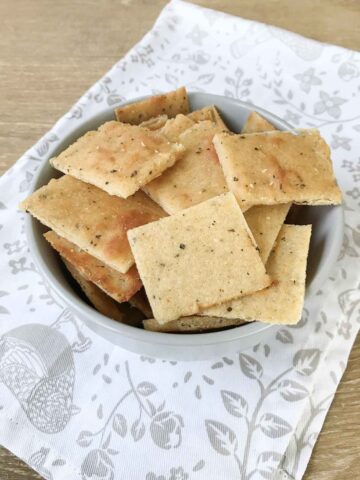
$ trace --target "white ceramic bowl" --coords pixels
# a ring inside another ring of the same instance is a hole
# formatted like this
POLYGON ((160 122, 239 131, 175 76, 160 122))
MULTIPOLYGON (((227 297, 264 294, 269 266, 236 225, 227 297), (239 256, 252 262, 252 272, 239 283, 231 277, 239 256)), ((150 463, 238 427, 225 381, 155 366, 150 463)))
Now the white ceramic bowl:
MULTIPOLYGON (((68 306, 84 321, 89 328, 116 345, 140 354, 173 360, 201 360, 234 353, 247 348, 265 339, 271 332, 273 326, 257 322, 218 332, 195 334, 174 334, 151 332, 121 324, 99 313, 81 298, 73 288, 60 259, 42 236, 47 229, 36 220, 27 215, 26 228, 29 245, 35 261, 47 281, 68 306)), ((299 207, 293 213, 296 217, 296 223, 301 224, 312 223, 313 229, 308 263, 307 276, 306 302, 308 302, 328 276, 340 250, 343 234, 343 212, 341 207, 299 207)), ((239 132, 250 112, 256 110, 280 130, 292 129, 286 122, 261 108, 233 99, 205 93, 190 93, 189 98, 192 111, 208 105, 216 105, 225 121, 232 131, 239 132)), ((78 123, 70 135, 62 138, 56 149, 50 152, 40 167, 33 184, 33 191, 45 184, 52 178, 61 175, 50 166, 48 161, 50 157, 58 154, 85 132, 98 128, 103 122, 115 119, 113 110, 107 110, 88 120, 78 123)))

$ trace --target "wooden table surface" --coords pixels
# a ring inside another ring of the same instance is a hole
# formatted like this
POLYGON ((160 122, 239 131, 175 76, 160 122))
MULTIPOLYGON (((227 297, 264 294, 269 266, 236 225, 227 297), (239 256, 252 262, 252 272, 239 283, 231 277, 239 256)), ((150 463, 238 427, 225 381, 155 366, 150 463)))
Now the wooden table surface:
MULTIPOLYGON (((151 27, 160 10, 165 4, 165 0, 77 0, 0 0, 0 17, 2 21, 0 40, 0 173, 4 171, 63 115, 86 89, 101 76, 139 40, 151 27)), ((360 50, 360 0, 197 0, 196 3, 233 14, 279 26, 322 41, 333 43, 356 50, 360 50)), ((304 480, 356 480, 360 477, 360 344, 359 338, 351 354, 347 369, 315 449, 304 480)), ((0 446, 0 480, 31 480, 41 478, 22 462, 0 446)))

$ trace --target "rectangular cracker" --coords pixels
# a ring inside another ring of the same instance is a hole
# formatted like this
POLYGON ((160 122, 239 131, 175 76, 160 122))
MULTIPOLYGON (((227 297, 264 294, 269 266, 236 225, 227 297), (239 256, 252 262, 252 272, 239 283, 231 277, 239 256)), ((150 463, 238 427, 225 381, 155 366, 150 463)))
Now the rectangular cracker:
POLYGON ((256 320, 267 323, 280 324, 295 324, 300 320, 304 301, 307 259, 311 232, 311 225, 302 226, 296 225, 283 225, 278 236, 276 244, 267 262, 267 271, 272 279, 272 285, 263 290, 242 298, 203 310, 205 316, 214 316, 228 318, 241 318, 247 321, 252 321, 256 320))
POLYGON ((122 273, 108 266, 93 256, 78 247, 73 243, 60 236, 53 231, 49 231, 43 235, 54 249, 64 258, 76 268, 85 279, 93 283, 119 303, 127 301, 140 290, 142 284, 135 266, 131 267, 127 273, 122 273))
POLYGON ((264 264, 267 262, 269 255, 290 208, 291 203, 286 204, 272 205, 263 205, 255 206, 246 211, 244 214, 245 219, 254 237, 256 243, 259 249, 260 256, 264 264))
POLYGON ((147 297, 144 289, 143 288, 139 291, 132 297, 129 300, 130 305, 136 308, 142 312, 145 316, 146 318, 150 318, 153 317, 153 314, 147 297))
POLYGON ((215 135, 214 144, 222 166, 229 189, 234 193, 243 211, 255 205, 267 205, 292 202, 298 204, 318 205, 337 204, 341 203, 341 193, 334 176, 329 147, 316 130, 304 131, 297 135, 287 132, 278 132, 256 133, 245 135, 222 133, 215 135))
POLYGON ((69 176, 64 176, 58 179, 53 179, 22 202, 20 208, 27 211, 59 235, 65 238, 109 266, 125 274, 134 263, 134 259, 129 246, 126 234, 127 230, 158 219, 167 215, 162 209, 141 191, 125 200, 115 196, 111 196, 102 190, 69 176))
POLYGON ((209 121, 202 121, 185 130, 179 136, 179 141, 185 148, 185 152, 181 159, 171 168, 166 171, 161 176, 145 186, 144 191, 168 213, 173 214, 228 191, 224 176, 212 142, 214 135, 223 129, 209 121))
POLYGON ((142 321, 145 330, 157 332, 176 333, 200 333, 205 331, 222 329, 223 328, 241 325, 248 322, 246 322, 240 319, 230 319, 213 317, 199 316, 188 316, 190 317, 185 317, 163 324, 159 323, 156 319, 150 319, 142 321))
POLYGON ((115 301, 102 290, 94 284, 83 277, 73 264, 72 264, 62 257, 63 262, 74 279, 79 285, 85 295, 98 312, 106 316, 122 323, 123 323, 126 317, 124 312, 120 309, 120 304, 115 301))
POLYGON ((139 227, 128 231, 129 242, 155 318, 160 324, 186 316, 193 315, 205 308, 264 288, 270 284, 270 280, 249 232, 249 229, 233 194, 229 193, 214 198, 176 214, 145 226, 139 227))
POLYGON ((181 144, 169 142, 167 138, 159 133, 140 127, 114 121, 110 121, 100 126, 98 130, 88 132, 71 145, 59 155, 49 160, 53 167, 65 173, 103 189, 110 194, 126 198, 133 194, 144 185, 157 177, 165 170, 173 165, 180 157, 185 149, 181 144))
POLYGON ((193 111, 187 115, 190 119, 197 123, 201 121, 209 120, 215 123, 223 130, 227 131, 228 129, 226 125, 220 115, 216 107, 214 105, 210 106, 207 106, 201 109, 193 111))
POLYGON ((274 126, 258 113, 254 111, 248 117, 243 127, 242 128, 241 133, 244 134, 263 132, 277 130, 274 126))
POLYGON ((145 121, 140 123, 140 126, 146 128, 150 130, 158 130, 165 125, 165 124, 168 120, 168 116, 166 115, 160 115, 156 117, 153 117, 145 121))
POLYGON ((180 113, 187 114, 189 111, 189 106, 187 94, 185 87, 180 87, 179 89, 163 94, 150 97, 146 99, 116 108, 115 113, 117 120, 121 122, 136 125, 151 118, 166 114, 169 117, 174 117, 180 113))

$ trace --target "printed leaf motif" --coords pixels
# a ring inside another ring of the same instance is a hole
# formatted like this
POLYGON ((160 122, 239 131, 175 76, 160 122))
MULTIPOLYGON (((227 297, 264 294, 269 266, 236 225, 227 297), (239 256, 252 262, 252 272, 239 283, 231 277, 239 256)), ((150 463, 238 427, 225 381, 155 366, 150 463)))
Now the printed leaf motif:
POLYGON ((289 331, 285 329, 282 329, 277 332, 276 337, 277 340, 285 344, 293 343, 293 337, 289 331))
POLYGON ((117 450, 109 448, 106 449, 108 450, 106 450, 108 454, 113 455, 118 455, 120 452, 117 450))
POLYGON ((109 106, 112 106, 121 102, 124 98, 120 95, 115 92, 113 92, 109 94, 107 98, 107 102, 109 106))
POLYGON ((0 305, 0 314, 8 314, 10 313, 5 307, 0 305))
POLYGON ((89 431, 82 431, 79 436, 77 440, 78 445, 79 445, 82 447, 86 447, 90 446, 93 440, 93 434, 89 431))
POLYGON ((235 85, 235 82, 233 78, 229 77, 225 77, 225 82, 230 85, 233 86, 235 85))
POLYGON ((133 424, 131 428, 131 434, 135 442, 139 441, 144 435, 145 433, 145 424, 139 419, 133 423, 133 424))
POLYGON ((155 406, 151 401, 147 399, 146 402, 149 408, 150 414, 152 416, 154 416, 156 414, 156 410, 157 411, 155 406))
POLYGON ((124 415, 118 413, 114 416, 112 426, 114 431, 119 435, 124 438, 126 436, 127 430, 127 423, 125 418, 124 415))
POLYGON ((156 386, 149 382, 142 382, 138 384, 137 388, 137 392, 141 395, 145 397, 146 397, 157 391, 157 390, 156 386))
POLYGON ((8 295, 9 293, 5 291, 0 291, 0 297, 2 297, 8 295))
POLYGON ((177 86, 178 82, 178 79, 173 75, 169 74, 165 74, 165 78, 168 83, 172 85, 177 86))
POLYGON ((222 390, 221 394, 224 405, 227 411, 232 415, 240 418, 247 415, 248 411, 248 404, 246 400, 240 395, 234 392, 222 390))
POLYGON ((203 74, 199 76, 197 80, 199 81, 201 85, 206 85, 210 83, 211 83, 215 76, 215 74, 203 74))
POLYGON ((297 373, 304 376, 308 376, 312 374, 316 369, 319 363, 320 357, 320 351, 317 349, 304 349, 306 350, 301 350, 296 353, 293 360, 293 364, 296 369, 297 373))
POLYGON ((35 467, 38 468, 43 466, 49 453, 50 449, 48 448, 42 447, 40 450, 32 454, 29 459, 29 464, 30 464, 35 467))
POLYGON ((199 471, 205 466, 205 462, 204 460, 200 460, 193 468, 193 472, 195 472, 199 471))
POLYGON ((6 209, 6 207, 4 203, 2 202, 0 202, 0 210, 2 210, 6 209))
POLYGON ((280 417, 274 414, 270 413, 265 413, 260 419, 260 428, 263 433, 269 437, 274 438, 279 438, 290 433, 292 429, 291 425, 280 417))
POLYGON ((271 480, 273 477, 282 458, 282 455, 276 452, 271 451, 267 451, 260 454, 257 460, 257 469, 261 476, 267 480, 271 480))
POLYGON ((243 373, 248 377, 254 379, 259 379, 262 377, 263 373, 263 369, 261 365, 257 360, 252 357, 245 354, 240 354, 239 356, 240 366, 243 373))
POLYGON ((303 399, 308 396, 308 392, 306 388, 300 384, 294 381, 290 380, 282 380, 278 385, 279 392, 282 397, 286 400, 292 402, 298 401, 303 399))
POLYGON ((233 92, 228 89, 226 89, 224 90, 224 94, 227 98, 228 97, 234 98, 234 96, 233 92))
POLYGON ((210 420, 206 420, 205 423, 209 439, 212 446, 217 452, 223 455, 232 455, 237 449, 238 444, 236 436, 234 432, 227 426, 222 423, 215 421, 210 420))
POLYGON ((105 441, 102 445, 103 450, 104 449, 107 449, 110 444, 111 436, 111 432, 110 432, 107 437, 105 441))

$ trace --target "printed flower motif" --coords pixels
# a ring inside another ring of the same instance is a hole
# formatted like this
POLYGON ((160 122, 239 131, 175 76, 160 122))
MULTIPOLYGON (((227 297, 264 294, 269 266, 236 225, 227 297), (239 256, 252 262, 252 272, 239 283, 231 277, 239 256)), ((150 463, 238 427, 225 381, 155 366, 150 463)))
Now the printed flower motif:
POLYGON ((357 163, 347 160, 343 160, 342 168, 348 169, 347 170, 348 172, 354 174, 352 175, 354 182, 360 182, 360 157, 357 162, 357 163))
POLYGON ((107 453, 102 450, 97 449, 89 452, 82 463, 81 468, 82 479, 85 480, 91 479, 92 480, 114 480, 114 467, 113 463, 107 453))
POLYGON ((357 200, 359 197, 360 199, 360 189, 358 187, 354 187, 353 189, 346 192, 346 194, 350 196, 354 199, 357 200))
POLYGON ((284 117, 284 120, 290 122, 288 123, 298 125, 300 121, 301 117, 300 115, 296 114, 289 110, 286 110, 286 113, 284 117))
POLYGON ((153 417, 150 427, 151 436, 155 444, 161 448, 168 450, 169 449, 179 447, 182 441, 182 429, 184 425, 182 417, 173 413, 173 412, 168 411, 159 413, 153 417))
POLYGON ((311 89, 312 86, 323 84, 320 78, 316 76, 315 75, 315 70, 314 68, 310 68, 301 74, 297 74, 294 76, 300 83, 300 87, 304 92, 309 93, 311 89))
POLYGON ((169 480, 188 480, 189 476, 183 469, 182 467, 177 467, 179 468, 171 468, 170 472, 171 476, 170 475, 169 480))
POLYGON ((198 45, 202 45, 202 42, 205 37, 209 35, 208 34, 207 32, 202 30, 196 25, 190 33, 185 36, 190 39, 194 44, 198 45))
POLYGON ((24 247, 26 245, 25 242, 20 242, 20 240, 18 240, 12 243, 5 243, 4 245, 4 249, 7 250, 7 254, 10 255, 14 254, 12 253, 17 253, 21 251, 24 247))
POLYGON ((347 101, 344 99, 336 96, 330 97, 330 95, 323 91, 319 93, 321 100, 315 104, 314 109, 314 113, 318 115, 326 112, 332 117, 336 119, 340 117, 341 113, 340 105, 343 105, 347 101))
POLYGON ((352 326, 349 320, 344 320, 346 321, 341 321, 338 327, 338 335, 344 336, 342 337, 345 339, 349 339, 352 326))
POLYGON ((338 73, 339 77, 343 80, 347 82, 350 81, 355 78, 358 78, 360 74, 358 66, 351 62, 344 62, 339 66, 338 73))
POLYGON ((18 260, 11 260, 9 261, 9 265, 11 269, 11 273, 14 274, 16 274, 25 270, 26 270, 25 266, 26 262, 26 257, 22 257, 18 260))
POLYGON ((342 168, 346 168, 350 172, 354 171, 353 162, 348 160, 343 160, 342 168))
POLYGON ((349 151, 350 149, 351 151, 350 141, 351 143, 352 139, 348 137, 341 137, 335 134, 332 135, 333 141, 332 139, 331 145, 334 149, 341 148, 342 148, 349 151))

